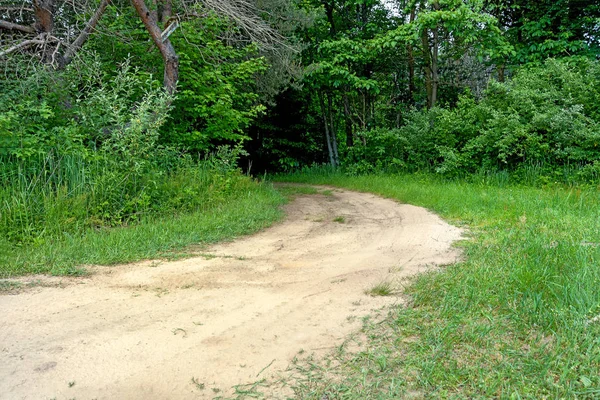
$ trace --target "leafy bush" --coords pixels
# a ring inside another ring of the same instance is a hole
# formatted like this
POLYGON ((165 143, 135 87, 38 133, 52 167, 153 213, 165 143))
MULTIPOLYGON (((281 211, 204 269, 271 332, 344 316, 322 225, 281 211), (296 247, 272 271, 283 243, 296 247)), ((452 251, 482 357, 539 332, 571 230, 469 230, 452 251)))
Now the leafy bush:
POLYGON ((125 63, 117 75, 103 75, 98 64, 93 64, 79 65, 62 73, 49 74, 42 70, 8 94, 0 95, 0 137, 2 148, 0 155, 0 235, 13 244, 35 243, 67 234, 80 234, 86 229, 123 225, 138 221, 148 215, 164 215, 169 213, 201 210, 216 204, 253 184, 250 179, 242 175, 236 165, 241 149, 218 148, 217 154, 205 160, 194 160, 174 149, 159 144, 160 131, 168 115, 172 99, 150 81, 146 81, 145 91, 139 89, 140 75, 125 63), (63 80, 71 85, 60 85, 63 80))
POLYGON ((259 97, 255 88, 255 75, 266 70, 266 61, 257 55, 257 48, 242 41, 235 45, 227 44, 223 37, 236 35, 236 30, 229 22, 214 15, 209 15, 200 21, 184 22, 182 28, 185 33, 185 37, 173 39, 176 47, 181 49, 180 56, 180 69, 179 92, 172 115, 162 131, 162 142, 180 146, 195 151, 204 151, 213 148, 215 143, 231 143, 248 138, 244 131, 256 116, 264 112, 265 107, 258 102, 259 97))
POLYGON ((469 93, 462 95, 455 108, 414 111, 407 115, 403 127, 391 130, 371 130, 360 134, 364 142, 348 150, 345 166, 350 173, 378 170, 431 170, 450 176, 481 171, 511 171, 525 181, 534 169, 538 180, 547 181, 562 179, 567 175, 576 180, 597 179, 600 162, 600 83, 600 62, 581 58, 549 60, 542 65, 523 67, 512 80, 506 83, 491 82, 483 98, 477 102, 469 93))

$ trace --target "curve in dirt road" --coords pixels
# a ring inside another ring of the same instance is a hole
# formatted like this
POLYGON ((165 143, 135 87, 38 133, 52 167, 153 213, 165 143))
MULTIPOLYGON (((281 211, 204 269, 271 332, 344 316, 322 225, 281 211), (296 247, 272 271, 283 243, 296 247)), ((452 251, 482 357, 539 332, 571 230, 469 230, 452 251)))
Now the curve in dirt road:
POLYGON ((348 334, 360 327, 360 317, 388 304, 401 301, 399 297, 374 297, 365 292, 382 281, 397 283, 433 266, 455 262, 459 254, 451 245, 461 237, 461 231, 424 209, 367 194, 329 188, 324 194, 301 196, 286 206, 287 218, 283 222, 252 236, 210 247, 203 256, 172 262, 148 262, 112 267, 96 267, 90 278, 62 279, 60 287, 37 287, 19 294, 0 296, 0 399, 197 399, 229 394, 233 386, 273 375, 285 369, 299 351, 324 351, 340 344, 348 334))

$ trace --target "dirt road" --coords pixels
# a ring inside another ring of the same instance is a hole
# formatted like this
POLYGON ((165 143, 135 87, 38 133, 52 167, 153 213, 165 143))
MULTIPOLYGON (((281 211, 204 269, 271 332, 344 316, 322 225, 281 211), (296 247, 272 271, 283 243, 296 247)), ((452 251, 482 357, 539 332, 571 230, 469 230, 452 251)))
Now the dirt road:
POLYGON ((97 267, 91 277, 61 280, 61 287, 37 287, 19 294, 0 296, 0 399, 197 399, 229 394, 232 386, 271 376, 284 369, 300 350, 307 352, 332 348, 340 344, 345 336, 360 326, 360 317, 374 309, 401 300, 396 296, 371 297, 364 292, 382 281, 398 282, 433 265, 454 262, 459 253, 450 246, 462 233, 426 210, 370 195, 334 189, 330 194, 301 196, 287 206, 288 216, 285 221, 260 233, 231 242, 210 247, 204 256, 173 262, 148 262, 112 267, 97 267))

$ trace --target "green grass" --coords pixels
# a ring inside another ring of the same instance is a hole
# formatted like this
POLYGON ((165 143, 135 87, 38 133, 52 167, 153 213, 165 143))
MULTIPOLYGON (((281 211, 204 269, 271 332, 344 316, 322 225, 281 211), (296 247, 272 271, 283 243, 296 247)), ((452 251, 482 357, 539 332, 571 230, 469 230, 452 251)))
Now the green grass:
POLYGON ((540 188, 440 180, 430 176, 413 175, 349 177, 325 171, 320 173, 282 176, 276 179, 312 184, 324 184, 373 193, 431 209, 450 222, 469 228, 469 238, 459 244, 464 252, 464 261, 441 270, 422 275, 407 289, 412 299, 408 307, 395 307, 382 322, 365 321, 362 351, 340 351, 323 361, 305 360, 296 365, 295 378, 287 382, 299 398, 313 399, 458 398, 600 398, 600 321, 596 318, 600 313, 600 194, 597 188, 540 188))
POLYGON ((394 292, 392 285, 389 281, 384 281, 375 285, 369 289, 365 290, 365 294, 372 296, 389 296, 393 294, 394 292))
POLYGON ((278 185, 277 190, 283 195, 289 198, 292 198, 299 195, 310 195, 317 194, 320 192, 315 188, 310 186, 304 185, 278 185))
POLYGON ((153 258, 175 258, 185 256, 198 251, 188 247, 192 245, 205 245, 258 231, 283 216, 279 207, 286 199, 268 184, 245 184, 242 190, 223 195, 220 200, 199 211, 178 213, 170 216, 148 217, 135 224, 124 227, 89 229, 79 233, 43 238, 33 243, 16 245, 0 237, 0 279, 27 274, 78 275, 86 274, 85 265, 109 265, 153 258))

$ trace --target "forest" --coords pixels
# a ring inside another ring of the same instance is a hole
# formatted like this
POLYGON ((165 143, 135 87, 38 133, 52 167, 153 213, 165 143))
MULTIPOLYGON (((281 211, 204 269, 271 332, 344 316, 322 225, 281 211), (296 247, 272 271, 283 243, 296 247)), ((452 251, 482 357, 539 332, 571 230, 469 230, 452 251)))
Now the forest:
POLYGON ((38 0, 31 2, 3 1, 0 8, 0 56, 3 66, 0 100, 0 197, 3 208, 0 230, 10 244, 28 243, 63 232, 133 223, 143 215, 179 212, 205 206, 236 181, 239 166, 249 175, 296 171, 323 163, 350 175, 380 172, 427 172, 446 177, 499 174, 513 181, 537 184, 595 182, 600 171, 599 54, 599 6, 585 1, 392 1, 307 1, 267 0, 263 2, 163 1, 86 1, 38 0))
POLYGON ((86 276, 86 265, 110 265, 160 257, 175 258, 187 255, 191 244, 216 242, 259 230, 280 219, 289 194, 273 187, 272 181, 326 184, 370 192, 428 208, 454 223, 471 227, 474 239, 464 244, 465 260, 437 275, 426 275, 409 288, 415 306, 399 311, 384 324, 366 328, 374 347, 356 356, 339 355, 335 368, 311 363, 293 389, 299 398, 396 398, 414 389, 438 398, 595 398, 600 392, 598 330, 600 263, 599 187, 600 183, 600 4, 579 0, 0 0, 0 279, 32 274, 86 276), (402 360, 394 358, 390 335, 424 338, 413 343, 402 360), (420 373, 394 381, 396 372, 413 368, 420 373), (432 365, 427 361, 444 357, 448 362, 432 365))

